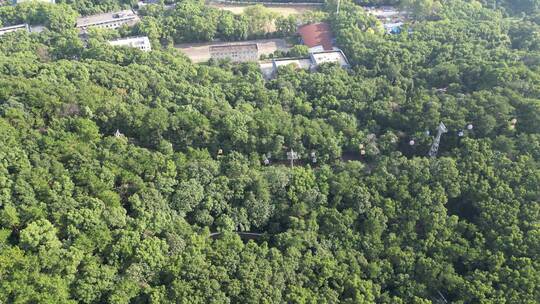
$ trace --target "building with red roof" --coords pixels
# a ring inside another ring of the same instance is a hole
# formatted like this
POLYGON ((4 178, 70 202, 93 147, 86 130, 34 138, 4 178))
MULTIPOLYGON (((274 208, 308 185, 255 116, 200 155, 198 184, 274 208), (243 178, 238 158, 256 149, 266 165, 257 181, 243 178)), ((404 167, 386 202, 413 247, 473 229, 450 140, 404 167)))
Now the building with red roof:
POLYGON ((320 51, 329 51, 333 50, 333 38, 332 33, 330 27, 328 23, 321 22, 302 26, 297 30, 302 39, 302 43, 312 49, 320 51))

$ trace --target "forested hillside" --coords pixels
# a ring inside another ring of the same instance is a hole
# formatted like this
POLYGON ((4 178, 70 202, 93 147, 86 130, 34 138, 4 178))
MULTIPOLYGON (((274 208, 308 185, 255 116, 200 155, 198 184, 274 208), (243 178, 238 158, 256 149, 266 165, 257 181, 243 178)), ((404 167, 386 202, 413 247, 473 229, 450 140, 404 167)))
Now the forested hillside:
MULTIPOLYGON (((109 47, 98 32, 85 45, 72 27, 78 13, 96 12, 131 4, 125 1, 68 1, 54 6, 33 4, 0 8, 2 25, 43 19, 50 28, 42 33, 13 32, 0 36, 0 303, 522 303, 540 303, 540 19, 535 11, 499 10, 479 2, 454 0, 419 8, 424 16, 397 35, 384 34, 377 22, 355 3, 342 1, 339 16, 331 3, 326 7, 336 39, 353 66, 349 70, 328 64, 315 73, 284 66, 275 79, 265 81, 256 63, 233 64, 227 61, 193 65, 182 53, 165 46, 146 53, 135 49, 109 47), (426 156, 441 121, 446 125, 437 157, 426 156), (288 164, 286 152, 292 149, 301 157, 292 169, 288 164), (236 232, 261 233, 250 239, 236 232), (270 165, 262 162, 269 155, 270 165)), ((185 2, 183 8, 201 4, 185 2)))

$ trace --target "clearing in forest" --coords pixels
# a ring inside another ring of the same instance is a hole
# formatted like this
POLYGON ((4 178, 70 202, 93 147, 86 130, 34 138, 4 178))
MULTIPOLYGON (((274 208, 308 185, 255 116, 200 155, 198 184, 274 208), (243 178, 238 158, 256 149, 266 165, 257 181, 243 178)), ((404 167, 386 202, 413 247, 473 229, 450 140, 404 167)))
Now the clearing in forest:
POLYGON ((195 63, 204 62, 209 60, 211 56, 209 50, 211 46, 222 45, 230 45, 247 44, 256 43, 258 47, 258 55, 268 55, 273 53, 277 50, 285 51, 289 50, 291 46, 283 39, 257 39, 259 40, 254 40, 231 42, 219 42, 197 43, 189 43, 179 44, 175 45, 175 48, 181 51, 195 63))
MULTIPOLYGON (((319 7, 314 5, 278 5, 264 6, 271 11, 280 14, 281 16, 298 15, 305 13, 303 12, 319 10, 319 7)), ((255 5, 251 3, 241 4, 236 4, 219 3, 211 2, 207 5, 217 8, 229 11, 235 14, 241 14, 247 6, 255 5)))

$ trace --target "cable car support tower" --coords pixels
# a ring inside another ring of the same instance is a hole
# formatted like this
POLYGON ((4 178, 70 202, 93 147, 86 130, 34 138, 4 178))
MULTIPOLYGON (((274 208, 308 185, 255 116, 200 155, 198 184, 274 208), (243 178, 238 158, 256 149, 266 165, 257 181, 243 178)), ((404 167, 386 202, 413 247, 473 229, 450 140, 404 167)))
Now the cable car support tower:
POLYGON ((438 132, 431 146, 430 150, 428 154, 431 157, 436 157, 437 155, 441 137, 443 133, 447 133, 449 131, 448 130, 442 121, 440 123, 437 130, 438 132))

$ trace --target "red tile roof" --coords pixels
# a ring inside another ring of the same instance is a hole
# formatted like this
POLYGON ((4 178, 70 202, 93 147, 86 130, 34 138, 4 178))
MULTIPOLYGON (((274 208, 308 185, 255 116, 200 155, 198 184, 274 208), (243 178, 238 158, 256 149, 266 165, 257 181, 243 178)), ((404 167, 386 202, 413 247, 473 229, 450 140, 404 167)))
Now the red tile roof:
POLYGON ((323 46, 324 50, 332 50, 332 33, 329 24, 321 22, 322 23, 317 23, 305 25, 299 28, 298 32, 301 36, 304 44, 311 48, 319 45, 323 46))

